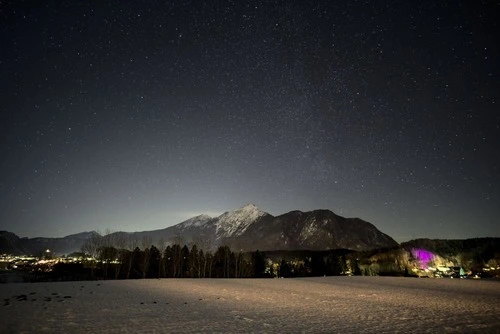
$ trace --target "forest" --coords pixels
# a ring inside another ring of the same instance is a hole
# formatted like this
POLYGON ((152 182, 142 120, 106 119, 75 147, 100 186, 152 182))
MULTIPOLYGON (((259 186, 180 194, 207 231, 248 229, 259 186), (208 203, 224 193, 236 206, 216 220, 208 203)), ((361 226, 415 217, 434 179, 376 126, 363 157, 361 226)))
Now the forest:
POLYGON ((461 276, 490 277, 500 277, 500 246, 497 238, 470 239, 465 241, 420 239, 391 248, 360 252, 342 249, 318 251, 309 250, 252 252, 234 251, 226 245, 211 248, 204 239, 186 246, 179 237, 176 243, 167 245, 163 240, 154 244, 150 238, 143 238, 140 243, 136 240, 122 238, 118 234, 111 237, 91 237, 83 245, 80 252, 67 256, 77 261, 58 261, 48 270, 32 270, 23 274, 23 281, 53 281, 164 278, 278 278, 347 275, 381 276, 436 277, 459 277, 458 272, 462 272, 461 276), (423 249, 431 255, 429 261, 423 264, 414 251, 423 249))
POLYGON ((114 247, 102 247, 97 250, 95 258, 79 254, 84 260, 72 263, 61 262, 54 265, 51 272, 46 276, 55 280, 120 279, 171 278, 264 278, 287 277, 301 277, 345 274, 349 271, 346 264, 345 251, 317 252, 260 252, 234 252, 227 246, 220 246, 214 252, 204 251, 195 244, 190 247, 186 245, 174 244, 161 249, 154 245, 142 249, 138 247, 131 251, 126 249, 118 249, 114 247))

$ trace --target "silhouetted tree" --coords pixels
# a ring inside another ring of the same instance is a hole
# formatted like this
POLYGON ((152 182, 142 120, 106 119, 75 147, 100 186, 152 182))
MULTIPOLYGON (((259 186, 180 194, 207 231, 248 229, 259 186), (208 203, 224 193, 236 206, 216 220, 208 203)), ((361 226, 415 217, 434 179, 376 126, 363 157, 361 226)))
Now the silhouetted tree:
POLYGON ((228 246, 220 246, 214 255, 214 275, 219 278, 221 277, 225 278, 230 277, 230 258, 231 252, 228 246))
POLYGON ((99 256, 99 252, 101 245, 101 241, 102 237, 97 231, 95 234, 91 234, 89 238, 82 244, 81 249, 82 252, 90 257, 90 260, 86 260, 87 264, 90 268, 91 274, 90 273, 92 280, 95 276, 94 272, 96 267, 96 261, 99 256))
POLYGON ((131 256, 132 262, 131 270, 130 273, 129 277, 132 278, 140 278, 142 275, 142 267, 144 252, 143 252, 138 248, 140 247, 136 247, 133 251, 131 256))
POLYGON ((240 252, 238 255, 237 259, 238 263, 238 277, 241 278, 245 278, 254 277, 254 267, 252 259, 254 254, 250 253, 244 253, 240 252))
POLYGON ((160 270, 161 254, 158 248, 156 248, 153 244, 149 249, 149 265, 147 277, 151 278, 156 277, 158 277, 160 270))
POLYGON ((189 276, 193 278, 200 278, 201 272, 200 274, 201 269, 200 262, 200 252, 199 252, 196 244, 194 244, 191 249, 189 259, 189 276))
POLYGON ((176 278, 181 277, 182 273, 182 249, 180 245, 175 243, 172 247, 172 265, 173 277, 176 278))
POLYGON ((357 258, 354 260, 353 267, 354 265, 353 275, 357 276, 361 276, 362 274, 362 272, 360 266, 359 261, 357 258))
POLYGON ((108 278, 108 270, 111 264, 111 263, 115 261, 117 257, 117 251, 115 247, 109 246, 104 246, 106 247, 101 247, 99 250, 99 254, 98 258, 101 264, 103 278, 105 279, 108 278))
POLYGON ((125 262, 125 251, 126 241, 125 236, 122 232, 118 234, 116 232, 113 238, 113 244, 116 249, 116 260, 113 264, 114 270, 114 279, 118 279, 121 269, 123 266, 125 262))
POLYGON ((204 251, 200 249, 198 255, 198 277, 203 278, 205 277, 204 266, 205 259, 205 255, 204 251))
POLYGON ((205 252, 204 263, 204 273, 205 271, 204 277, 211 278, 213 277, 214 257, 214 256, 211 252, 207 252, 206 254, 205 252))
POLYGON ((322 254, 314 253, 313 253, 311 257, 311 275, 314 276, 321 276, 325 275, 325 264, 324 259, 322 254))
POLYGON ((234 277, 237 278, 241 277, 245 277, 245 275, 241 273, 243 273, 245 269, 244 266, 245 263, 243 254, 241 251, 236 255, 235 253, 235 259, 234 264, 235 262, 234 269, 234 277))
POLYGON ((124 251, 122 254, 123 258, 123 263, 125 267, 125 278, 128 279, 131 277, 131 272, 133 267, 134 259, 134 255, 138 253, 133 254, 138 245, 138 242, 136 237, 132 235, 129 235, 127 240, 124 237, 124 242, 128 243, 127 244, 127 248, 128 252, 124 251))
POLYGON ((264 277, 265 275, 265 271, 266 267, 264 254, 258 250, 253 253, 254 277, 259 278, 264 277))
POLYGON ((141 257, 141 261, 140 265, 141 265, 140 269, 141 269, 142 278, 146 278, 149 268, 151 256, 150 258, 150 250, 149 248, 145 248, 142 252, 141 257))
POLYGON ((282 277, 289 277, 291 276, 291 272, 290 267, 288 264, 285 259, 282 259, 280 264, 279 271, 279 276, 282 277))
POLYGON ((325 270, 327 275, 341 275, 345 270, 345 259, 344 259, 340 256, 333 253, 328 255, 326 262, 326 266, 325 270))
POLYGON ((179 277, 186 277, 186 278, 190 277, 190 270, 189 265, 190 263, 189 259, 190 255, 189 248, 186 246, 188 245, 184 245, 181 250, 181 276, 179 277))
POLYGON ((159 240, 158 245, 158 249, 160 253, 160 262, 158 268, 158 278, 163 277, 165 277, 165 271, 164 258, 164 254, 166 247, 166 243, 163 237, 162 236, 159 240))
POLYGON ((171 278, 175 277, 174 272, 174 266, 173 262, 174 254, 172 247, 168 246, 165 249, 163 258, 164 258, 165 273, 165 277, 170 278, 171 278))

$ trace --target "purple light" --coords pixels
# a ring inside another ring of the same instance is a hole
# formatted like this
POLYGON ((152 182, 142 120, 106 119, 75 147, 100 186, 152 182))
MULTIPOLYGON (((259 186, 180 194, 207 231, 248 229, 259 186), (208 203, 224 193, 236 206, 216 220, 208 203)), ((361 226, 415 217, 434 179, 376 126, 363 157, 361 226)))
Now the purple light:
POLYGON ((428 263, 433 260, 435 255, 431 252, 424 249, 412 249, 412 254, 419 262, 421 267, 423 268, 427 268, 428 263))

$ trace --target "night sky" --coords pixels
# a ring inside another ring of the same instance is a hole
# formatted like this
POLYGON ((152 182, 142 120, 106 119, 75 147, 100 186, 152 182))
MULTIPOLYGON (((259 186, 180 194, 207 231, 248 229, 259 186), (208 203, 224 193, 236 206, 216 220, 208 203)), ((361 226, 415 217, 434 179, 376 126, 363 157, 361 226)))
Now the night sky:
POLYGON ((201 213, 215 215, 252 203, 275 216, 294 210, 329 209, 342 216, 363 218, 400 242, 418 237, 449 238, 500 236, 500 117, 498 96, 500 92, 499 5, 497 1, 445 1, 416 3, 409 1, 22 1, 0 1, 0 99, 1 103, 0 228, 24 236, 61 236, 91 230, 137 231, 164 228, 201 213))

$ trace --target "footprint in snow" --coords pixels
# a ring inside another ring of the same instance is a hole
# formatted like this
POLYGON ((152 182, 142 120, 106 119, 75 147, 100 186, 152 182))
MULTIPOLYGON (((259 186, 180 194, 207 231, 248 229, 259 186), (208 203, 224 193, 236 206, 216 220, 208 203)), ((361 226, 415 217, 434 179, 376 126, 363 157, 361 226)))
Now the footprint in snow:
POLYGON ((17 301, 27 301, 27 296, 25 295, 20 295, 16 297, 17 299, 17 301))

